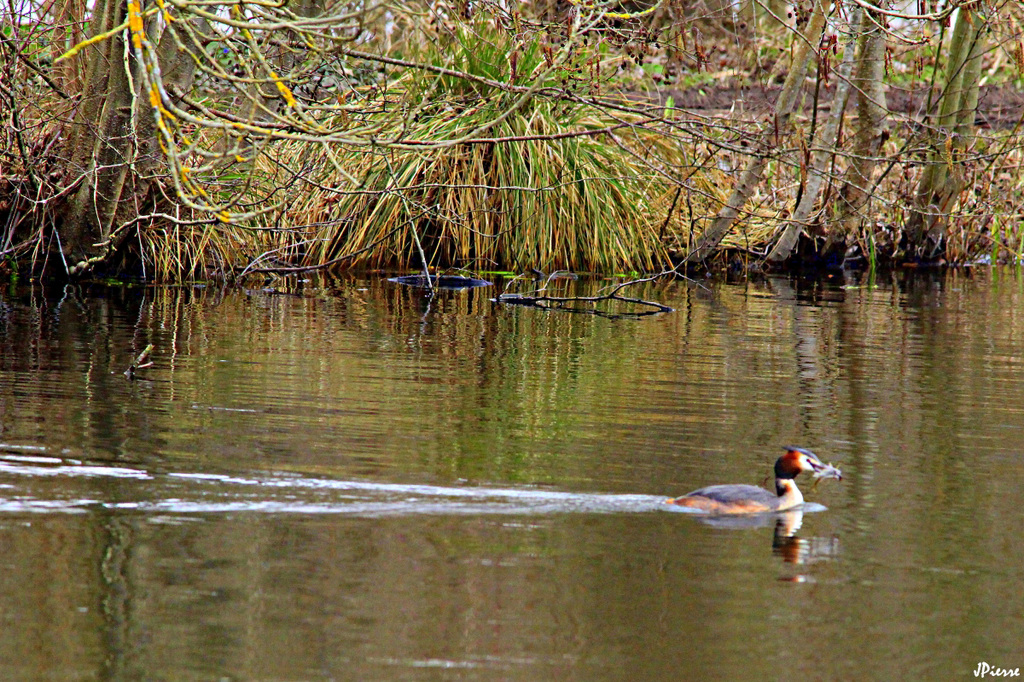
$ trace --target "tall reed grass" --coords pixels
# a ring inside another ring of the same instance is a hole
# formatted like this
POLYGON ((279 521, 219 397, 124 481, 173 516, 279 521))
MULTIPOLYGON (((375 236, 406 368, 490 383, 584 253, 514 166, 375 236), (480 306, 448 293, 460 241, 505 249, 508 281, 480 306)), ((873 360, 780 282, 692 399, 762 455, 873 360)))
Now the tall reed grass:
MULTIPOLYGON (((280 148, 281 160, 292 168, 303 167, 309 182, 283 215, 283 223, 302 229, 298 241, 296 232, 280 234, 276 248, 301 241, 301 262, 313 265, 353 254, 348 263, 376 267, 406 267, 418 263, 417 237, 427 260, 434 266, 463 266, 477 269, 531 267, 603 271, 650 270, 667 264, 668 234, 688 232, 690 219, 680 210, 677 191, 692 169, 687 148, 637 116, 613 116, 587 104, 549 98, 538 92, 519 103, 522 93, 451 75, 410 69, 390 90, 394 106, 407 107, 407 117, 382 110, 378 120, 363 120, 362 125, 382 125, 381 137, 405 142, 398 148, 344 148, 335 156, 344 172, 361 180, 354 190, 331 161, 310 145, 294 143, 280 148), (471 131, 484 129, 473 139, 464 140, 471 131)), ((494 36, 461 32, 448 44, 430 44, 420 60, 512 86, 564 84, 566 69, 550 68, 536 40, 531 46, 494 36)), ((719 191, 705 173, 689 179, 702 185, 694 196, 702 215, 719 191)))

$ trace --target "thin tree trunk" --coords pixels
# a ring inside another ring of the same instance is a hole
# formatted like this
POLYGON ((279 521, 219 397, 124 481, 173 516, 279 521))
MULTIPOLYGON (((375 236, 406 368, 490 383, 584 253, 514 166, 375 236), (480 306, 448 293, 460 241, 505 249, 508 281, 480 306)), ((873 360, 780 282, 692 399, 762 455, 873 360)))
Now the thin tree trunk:
MULTIPOLYGON (((836 145, 839 128, 844 116, 851 88, 851 77, 856 49, 856 40, 852 35, 844 49, 844 58, 837 71, 838 82, 831 106, 830 118, 818 137, 807 179, 798 204, 790 221, 786 224, 780 237, 767 257, 769 261, 777 262, 786 260, 791 255, 816 203, 826 176, 825 168, 828 161, 836 152, 836 145)), ((851 11, 850 22, 851 29, 859 25, 862 11, 859 5, 854 5, 851 11)))
POLYGON ((796 38, 797 44, 793 54, 792 67, 782 87, 776 106, 774 120, 768 121, 761 132, 761 140, 755 149, 729 199, 720 210, 712 223, 688 254, 684 262, 691 263, 703 261, 717 248, 735 222, 740 212, 758 185, 775 143, 776 135, 788 130, 790 119, 801 91, 811 57, 819 48, 825 23, 825 0, 814 0, 811 16, 804 34, 796 38))
POLYGON ((861 45, 854 85, 858 93, 858 121, 854 139, 853 156, 844 178, 844 184, 841 194, 842 199, 830 235, 831 244, 826 244, 826 250, 845 249, 849 239, 856 234, 862 214, 870 199, 870 192, 882 142, 885 136, 882 126, 887 112, 884 84, 886 46, 882 26, 886 19, 882 13, 871 11, 864 11, 862 23, 861 45))
POLYGON ((904 236, 905 256, 914 261, 934 261, 940 258, 945 247, 946 216, 965 186, 964 175, 956 168, 956 158, 966 147, 973 136, 978 97, 981 63, 983 19, 977 12, 960 7, 950 42, 947 83, 940 102, 939 115, 927 164, 919 185, 914 208, 908 221, 904 236))

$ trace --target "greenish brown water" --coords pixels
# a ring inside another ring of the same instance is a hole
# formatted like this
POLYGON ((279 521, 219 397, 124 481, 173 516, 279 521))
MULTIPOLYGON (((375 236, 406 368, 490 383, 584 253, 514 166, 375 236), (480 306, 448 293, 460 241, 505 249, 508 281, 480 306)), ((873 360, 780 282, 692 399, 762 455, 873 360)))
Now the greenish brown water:
POLYGON ((421 680, 966 679, 982 660, 1006 668, 1024 667, 1024 285, 1014 271, 931 278, 803 282, 781 278, 739 285, 658 284, 638 293, 673 306, 677 312, 636 320, 498 306, 493 288, 443 293, 433 299, 381 279, 304 282, 289 291, 11 288, 0 296, 0 657, 4 680, 421 680), (662 498, 716 482, 761 483, 783 443, 809 447, 844 470, 844 481, 802 487, 817 512, 730 528, 664 510, 662 498), (148 342, 156 365, 129 382, 121 372, 148 342))

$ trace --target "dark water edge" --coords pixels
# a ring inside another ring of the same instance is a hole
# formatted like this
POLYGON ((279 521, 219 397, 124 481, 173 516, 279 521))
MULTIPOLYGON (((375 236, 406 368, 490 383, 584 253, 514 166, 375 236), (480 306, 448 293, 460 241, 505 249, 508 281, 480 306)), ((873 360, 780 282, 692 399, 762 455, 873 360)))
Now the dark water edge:
MULTIPOLYGON (((636 294, 672 306, 677 312, 638 320, 501 306, 492 302, 497 287, 426 295, 376 278, 272 282, 264 289, 11 287, 0 296, 0 613, 7 625, 0 651, 7 679, 387 679, 732 679, 942 679, 966 677, 982 662, 1019 667, 1021 632, 1024 387, 1024 283, 1016 271, 890 277, 653 284, 636 294), (799 518, 769 517, 736 528, 662 510, 660 500, 712 482, 762 483, 781 444, 808 446, 843 469, 844 481, 804 487, 807 499, 826 508, 799 518), (122 371, 151 342, 155 365, 130 382, 122 371)), ((589 296, 603 283, 583 280, 558 285, 589 296)))

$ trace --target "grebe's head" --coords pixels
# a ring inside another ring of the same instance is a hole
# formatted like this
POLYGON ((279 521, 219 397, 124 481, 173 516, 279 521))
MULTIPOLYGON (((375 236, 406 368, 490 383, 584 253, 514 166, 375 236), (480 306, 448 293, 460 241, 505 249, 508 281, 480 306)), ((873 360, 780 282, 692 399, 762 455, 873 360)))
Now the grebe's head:
POLYGON ((793 479, 802 472, 813 473, 815 478, 830 478, 841 479, 842 475, 840 470, 829 464, 824 463, 812 452, 806 449, 790 446, 785 446, 786 453, 775 462, 775 475, 777 479, 793 479))

